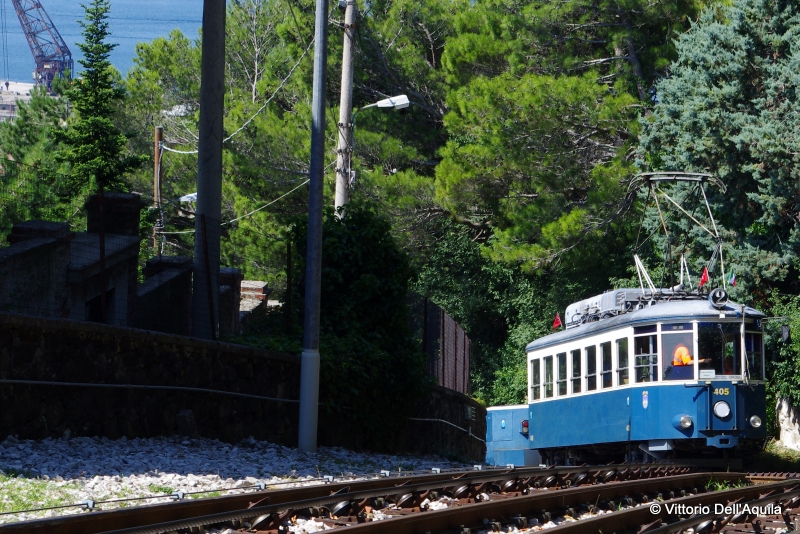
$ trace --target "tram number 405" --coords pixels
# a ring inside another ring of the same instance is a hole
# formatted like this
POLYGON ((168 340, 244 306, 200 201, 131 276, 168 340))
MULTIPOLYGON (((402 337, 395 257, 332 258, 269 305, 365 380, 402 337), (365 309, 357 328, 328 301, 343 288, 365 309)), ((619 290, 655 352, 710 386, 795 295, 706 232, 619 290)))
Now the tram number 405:
POLYGON ((729 388, 716 388, 712 391, 714 395, 726 396, 730 394, 730 392, 729 388))

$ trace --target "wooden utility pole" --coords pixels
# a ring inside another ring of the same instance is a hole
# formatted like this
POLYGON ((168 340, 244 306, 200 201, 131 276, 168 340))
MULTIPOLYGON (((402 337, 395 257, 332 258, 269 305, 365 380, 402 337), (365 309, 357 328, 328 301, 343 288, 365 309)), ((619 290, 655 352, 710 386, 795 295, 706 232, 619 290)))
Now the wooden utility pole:
POLYGON ((162 177, 161 166, 161 147, 163 136, 163 126, 156 126, 154 137, 154 177, 153 204, 154 208, 158 210, 157 221, 153 229, 153 246, 156 250, 158 255, 161 256, 161 250, 158 245, 159 231, 163 230, 164 226, 162 203, 162 196, 161 181, 162 177))
POLYGON ((356 9, 355 0, 347 0, 345 13, 343 51, 339 121, 338 126, 338 137, 335 192, 335 200, 334 205, 338 216, 344 216, 344 208, 349 200, 351 183, 352 131, 352 108, 356 9))

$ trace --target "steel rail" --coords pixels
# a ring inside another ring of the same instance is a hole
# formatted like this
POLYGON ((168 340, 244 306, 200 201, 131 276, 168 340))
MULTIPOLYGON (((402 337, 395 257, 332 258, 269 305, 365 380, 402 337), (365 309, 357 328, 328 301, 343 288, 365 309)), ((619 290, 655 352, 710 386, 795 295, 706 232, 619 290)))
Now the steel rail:
MULTIPOLYGON (((713 521, 721 518, 736 519, 736 515, 728 517, 723 514, 713 513, 696 515, 689 518, 677 521, 648 531, 648 534, 670 534, 694 527, 708 521, 713 521)), ((772 494, 755 500, 744 503, 737 502, 736 504, 741 506, 760 507, 771 504, 775 504, 800 496, 800 489, 792 489, 779 493, 772 494)), ((766 486, 761 486, 761 491, 767 490, 766 486)), ((794 481, 795 486, 800 485, 800 482, 794 481)))
POLYGON ((577 478, 586 473, 601 477, 657 476, 666 474, 670 471, 692 469, 697 467, 690 463, 653 463, 647 464, 613 464, 601 466, 555 467, 491 468, 485 471, 459 471, 413 476, 392 476, 359 481, 349 481, 279 490, 269 490, 212 498, 156 504, 35 520, 0 525, 0 533, 25 532, 57 532, 65 534, 90 534, 133 527, 142 527, 158 523, 164 523, 227 512, 247 508, 253 502, 269 497, 271 505, 296 502, 316 498, 326 497, 332 492, 338 492, 347 487, 352 491, 379 489, 390 489, 397 486, 404 486, 404 491, 408 491, 411 482, 418 484, 430 483, 440 487, 450 481, 465 484, 513 478, 522 479, 536 477, 543 480, 553 476, 558 483, 573 475, 577 478))
MULTIPOLYGON (((800 483, 796 480, 785 481, 706 493, 671 500, 660 503, 660 511, 656 512, 651 507, 646 505, 614 513, 591 518, 557 527, 560 534, 569 533, 578 533, 582 534, 621 531, 666 520, 673 515, 667 511, 666 503, 691 507, 703 505, 728 504, 739 499, 760 498, 764 493, 779 491, 794 490, 800 483)), ((659 532, 660 530, 648 530, 648 534, 659 532)), ((672 532, 668 524, 666 532, 672 532)), ((781 493, 778 497, 785 494, 781 493)))
MULTIPOLYGON (((104 534, 161 534, 180 530, 207 526, 232 521, 245 521, 260 517, 265 518, 271 514, 291 510, 300 510, 312 508, 325 508, 342 502, 359 501, 366 499, 403 494, 418 494, 428 491, 446 488, 454 483, 458 485, 479 484, 508 480, 508 475, 515 475, 519 473, 512 470, 501 473, 493 473, 453 478, 448 480, 431 481, 417 484, 406 484, 366 490, 337 492, 332 494, 299 501, 270 504, 262 506, 158 524, 110 531, 105 531, 104 534), (393 489, 391 493, 386 492, 393 489)), ((586 467, 532 471, 541 476, 542 471, 547 471, 546 477, 559 475, 548 474, 553 471, 567 471, 580 474, 589 471, 586 467)), ((693 475, 676 475, 669 478, 682 477, 704 477, 694 473, 693 475)), ((666 471, 662 477, 644 479, 650 482, 666 478, 666 471)), ((605 468, 598 471, 603 472, 610 470, 605 468)), ((532 478, 515 476, 511 478, 532 478)), ((531 469, 525 469, 527 475, 531 469)))
MULTIPOLYGON (((458 506, 395 518, 350 526, 347 531, 356 534, 394 534, 451 533, 460 528, 486 529, 485 520, 491 521, 497 518, 530 517, 546 510, 556 510, 578 505, 646 493, 686 488, 695 485, 705 488, 705 483, 745 479, 747 473, 699 473, 652 479, 618 482, 551 491, 541 491, 523 496, 479 503, 467 506, 458 506)), ((592 520, 611 518, 643 507, 631 509, 556 527, 559 531, 573 526, 575 532, 585 533, 599 531, 588 525, 592 520)), ((603 532, 618 532, 622 529, 612 522, 604 523, 603 532), (604 525, 614 525, 609 528, 604 525)), ((701 497, 707 497, 709 493, 703 493, 701 497)))
MULTIPOLYGON (((447 481, 447 486, 442 486, 443 481, 429 482, 419 484, 403 485, 378 489, 339 492, 320 497, 287 503, 267 504, 261 506, 240 510, 176 521, 144 527, 129 528, 105 532, 104 534, 161 534, 179 530, 207 526, 236 520, 243 521, 289 510, 302 510, 312 508, 326 508, 342 502, 357 501, 391 495, 422 493, 426 491, 442 489, 453 483, 458 485, 477 484, 507 480, 506 476, 498 478, 497 473, 453 479, 447 481), (387 490, 394 490, 387 495, 387 490)), ((700 474, 678 475, 669 478, 682 477, 689 477, 689 480, 694 480, 699 476, 700 480, 704 480, 704 476, 700 474)), ((635 482, 652 482, 656 480, 663 480, 667 477, 660 478, 650 478, 628 482, 635 485, 635 482)), ((504 475, 513 474, 513 472, 508 472, 504 475)))

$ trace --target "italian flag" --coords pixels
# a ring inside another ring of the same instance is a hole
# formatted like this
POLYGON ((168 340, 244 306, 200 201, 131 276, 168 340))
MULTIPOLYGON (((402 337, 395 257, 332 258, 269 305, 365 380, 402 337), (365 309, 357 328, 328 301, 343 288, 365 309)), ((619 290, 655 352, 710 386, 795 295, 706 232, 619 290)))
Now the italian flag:
POLYGON ((736 285, 736 275, 733 269, 731 269, 730 274, 727 280, 727 283, 735 287, 736 285))

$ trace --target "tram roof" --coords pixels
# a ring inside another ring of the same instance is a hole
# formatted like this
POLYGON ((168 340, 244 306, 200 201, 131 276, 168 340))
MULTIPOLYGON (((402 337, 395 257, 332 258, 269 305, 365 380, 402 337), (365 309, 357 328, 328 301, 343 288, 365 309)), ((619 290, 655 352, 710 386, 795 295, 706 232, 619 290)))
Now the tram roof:
MULTIPOLYGON (((528 352, 554 345, 564 343, 608 331, 616 330, 627 327, 666 321, 673 322, 698 320, 724 319, 720 316, 723 312, 726 319, 741 319, 741 313, 742 305, 730 302, 722 308, 715 308, 705 299, 688 300, 658 301, 654 304, 641 309, 625 313, 609 318, 583 324, 579 326, 551 334, 535 340, 527 345, 525 351, 528 352)), ((745 307, 745 316, 752 319, 764 318, 765 314, 751 307, 745 307)))

